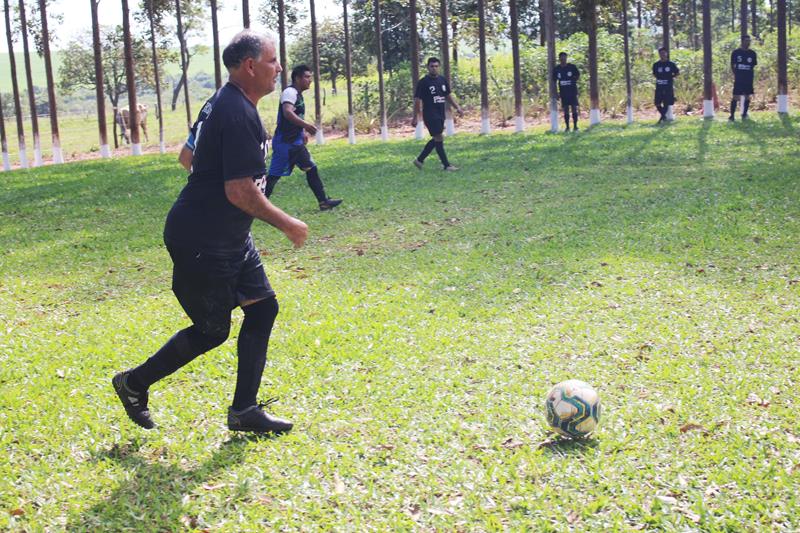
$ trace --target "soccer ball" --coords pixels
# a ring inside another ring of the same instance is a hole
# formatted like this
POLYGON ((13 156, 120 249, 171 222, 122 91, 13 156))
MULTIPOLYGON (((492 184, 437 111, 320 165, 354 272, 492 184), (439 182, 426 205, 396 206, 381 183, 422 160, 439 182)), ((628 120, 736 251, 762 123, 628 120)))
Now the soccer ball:
POLYGON ((601 409, 599 394, 588 384, 579 380, 568 380, 557 384, 547 393, 545 404, 547 422, 552 429, 561 435, 572 438, 585 438, 595 430, 599 420, 601 409))

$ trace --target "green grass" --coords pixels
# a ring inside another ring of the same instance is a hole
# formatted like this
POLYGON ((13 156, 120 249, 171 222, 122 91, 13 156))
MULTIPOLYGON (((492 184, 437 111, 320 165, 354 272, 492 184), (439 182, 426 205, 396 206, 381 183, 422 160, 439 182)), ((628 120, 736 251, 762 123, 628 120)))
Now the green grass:
POLYGON ((799 121, 765 114, 746 124, 684 120, 666 127, 605 125, 574 135, 459 135, 446 141, 450 157, 463 171, 444 175, 432 158, 420 174, 409 163, 422 144, 411 141, 311 147, 330 193, 346 200, 335 212, 319 213, 301 175, 282 180, 272 200, 310 225, 308 246, 296 252, 278 232, 257 222, 253 232, 281 304, 261 391, 281 398, 274 411, 296 422, 294 433, 277 439, 249 440, 230 435, 224 425, 235 370, 234 338, 152 388, 151 408, 160 429, 147 433, 128 422, 108 383, 114 372, 142 361, 187 321, 170 292, 170 262, 160 239, 165 214, 185 180, 172 155, 87 162, 3 174, 0 183, 0 448, 0 529, 23 531, 286 530, 620 530, 791 531, 800 529, 800 432, 798 422, 800 171, 799 121), (599 389, 605 408, 598 433, 587 442, 551 441, 543 425, 543 397, 553 382, 580 377, 599 389))

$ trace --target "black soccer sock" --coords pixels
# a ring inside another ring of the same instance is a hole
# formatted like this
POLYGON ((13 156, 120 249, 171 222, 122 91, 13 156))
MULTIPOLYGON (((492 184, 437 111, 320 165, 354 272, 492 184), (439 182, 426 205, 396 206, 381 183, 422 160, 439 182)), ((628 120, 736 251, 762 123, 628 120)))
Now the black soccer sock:
POLYGON ((570 126, 569 117, 569 108, 567 107, 565 107, 563 113, 564 111, 564 118, 567 130, 570 126))
POLYGON ((656 104, 656 107, 659 113, 660 113, 660 117, 662 120, 666 118, 666 112, 668 108, 666 105, 656 104))
POLYGON ((430 139, 420 154, 417 158, 418 161, 423 162, 433 150, 435 146, 435 142, 434 139, 430 139))
POLYGON ((268 176, 265 188, 265 196, 269 198, 273 192, 275 186, 279 180, 281 176, 268 176))
POLYGON ((178 332, 160 349, 142 364, 134 369, 129 377, 128 382, 132 389, 141 392, 145 391, 154 383, 173 373, 190 362, 198 356, 222 344, 227 338, 227 334, 218 337, 205 334, 193 325, 178 332))
POLYGON ((237 342, 238 356, 237 381, 232 406, 233 410, 240 411, 256 404, 259 387, 265 364, 269 339, 279 308, 276 297, 271 297, 243 307, 244 317, 237 342))
POLYGON ((575 107, 573 106, 572 116, 575 129, 576 127, 577 129, 578 115, 577 107, 575 107))
POLYGON ((747 97, 744 101, 742 115, 745 116, 748 114, 750 103, 750 99, 748 98, 747 97))
POLYGON ((307 183, 313 192, 318 202, 324 202, 327 198, 324 188, 324 186, 319 175, 317 167, 315 166, 306 172, 307 183))
POLYGON ((732 98, 730 109, 730 115, 732 118, 735 114, 736 109, 737 105, 737 100, 735 97, 733 100, 732 98))
POLYGON ((443 141, 436 141, 435 144, 435 148, 437 153, 444 168, 451 166, 448 160, 444 149, 444 145, 443 141))

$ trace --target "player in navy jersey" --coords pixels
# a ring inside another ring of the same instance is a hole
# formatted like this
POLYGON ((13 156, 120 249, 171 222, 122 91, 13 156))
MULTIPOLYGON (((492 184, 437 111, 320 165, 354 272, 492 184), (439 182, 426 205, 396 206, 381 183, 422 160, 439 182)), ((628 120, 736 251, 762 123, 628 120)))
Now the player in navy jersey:
POLYGON ((569 115, 571 109, 572 115, 574 132, 579 130, 577 124, 579 113, 578 90, 577 82, 580 76, 580 72, 574 64, 567 62, 568 53, 562 52, 559 55, 559 64, 555 66, 553 73, 553 77, 557 84, 560 97, 566 125, 566 131, 570 131, 569 115))
POLYGON ((734 122, 737 103, 740 97, 744 97, 744 100, 741 118, 744 120, 748 118, 748 114, 750 103, 750 96, 754 94, 754 69, 757 64, 757 56, 756 52, 750 49, 751 39, 749 35, 743 35, 741 41, 741 46, 732 52, 731 59, 731 66, 734 76, 733 97, 731 103, 729 120, 734 122))
POLYGON ((305 120, 305 105, 302 93, 312 85, 312 71, 307 65, 298 65, 292 71, 291 76, 292 84, 282 91, 278 112, 276 129, 272 142, 273 152, 267 180, 266 195, 270 197, 278 180, 283 176, 289 176, 296 165, 306 174, 307 182, 316 197, 320 210, 329 210, 340 204, 343 200, 329 198, 326 193, 316 165, 306 147, 308 136, 316 134, 316 126, 305 120))
POLYGON ((661 123, 667 120, 667 114, 669 107, 675 103, 673 81, 679 74, 679 70, 676 64, 669 60, 669 52, 664 46, 658 50, 660 60, 654 63, 652 69, 653 75, 656 79, 655 95, 654 99, 655 105, 660 115, 658 123, 661 123))
POLYGON ((427 62, 428 74, 418 81, 414 98, 414 116, 412 120, 412 126, 416 127, 420 113, 422 114, 424 123, 432 138, 426 145, 418 157, 412 163, 421 170, 426 157, 435 149, 445 170, 451 172, 459 169, 450 164, 444 150, 443 137, 445 114, 445 102, 449 102, 457 111, 459 115, 463 114, 462 110, 453 98, 448 81, 444 77, 439 75, 440 61, 434 57, 430 57, 427 62))
POLYGON ((152 356, 136 368, 115 374, 112 385, 129 418, 144 429, 155 427, 148 408, 149 388, 204 353, 222 344, 229 336, 232 310, 239 305, 244 315, 237 342, 237 361, 236 386, 232 403, 228 410, 228 428, 235 431, 283 433, 292 429, 292 423, 267 414, 257 397, 271 331, 278 312, 278 304, 254 244, 250 229, 255 217, 281 230, 296 247, 304 245, 308 230, 306 224, 277 208, 265 197, 267 135, 256 107, 259 100, 274 90, 277 76, 282 70, 276 56, 274 41, 256 32, 245 30, 236 35, 222 53, 222 59, 229 73, 229 82, 203 106, 185 150, 192 156, 188 181, 167 215, 163 239, 173 262, 172 290, 193 325, 178 332, 152 356))

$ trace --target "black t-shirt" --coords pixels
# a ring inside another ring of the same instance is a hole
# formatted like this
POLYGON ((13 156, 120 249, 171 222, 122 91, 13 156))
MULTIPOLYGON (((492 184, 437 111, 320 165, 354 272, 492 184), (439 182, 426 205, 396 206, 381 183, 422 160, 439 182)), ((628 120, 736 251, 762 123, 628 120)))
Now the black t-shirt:
POLYGON ((225 181, 251 176, 259 189, 264 190, 266 183, 266 165, 267 135, 256 108, 237 86, 228 83, 204 106, 193 129, 195 146, 192 164, 192 172, 167 217, 164 234, 167 244, 196 247, 206 251, 239 252, 245 247, 253 218, 228 201, 224 188, 225 181))
POLYGON ((553 77, 558 87, 559 93, 562 97, 567 96, 576 95, 578 89, 577 84, 580 74, 576 66, 572 63, 568 63, 564 66, 556 65, 553 71, 553 77))
POLYGON ((441 76, 433 77, 427 75, 418 81, 415 93, 415 97, 420 99, 423 103, 423 115, 425 119, 445 119, 445 108, 446 96, 450 94, 450 87, 445 77, 441 76))
POLYGON ((731 66, 734 72, 735 79, 739 81, 752 81, 754 77, 754 68, 757 64, 757 56, 756 52, 750 49, 746 50, 740 48, 733 51, 731 57, 731 66))
POLYGON ((275 133, 274 142, 279 142, 298 145, 303 145, 303 128, 292 123, 284 116, 283 104, 287 102, 293 104, 295 113, 299 118, 304 119, 305 113, 305 106, 302 92, 298 91, 295 87, 290 85, 283 91, 281 95, 278 109, 277 124, 275 133))
POLYGON ((669 89, 673 88, 673 79, 679 74, 679 70, 676 64, 668 60, 666 61, 658 61, 654 63, 652 69, 653 75, 656 79, 656 89, 669 89))

